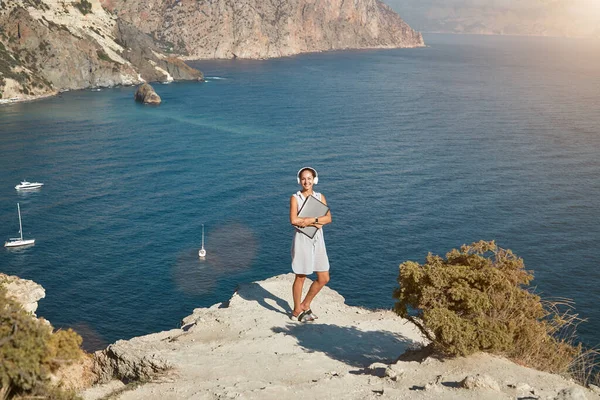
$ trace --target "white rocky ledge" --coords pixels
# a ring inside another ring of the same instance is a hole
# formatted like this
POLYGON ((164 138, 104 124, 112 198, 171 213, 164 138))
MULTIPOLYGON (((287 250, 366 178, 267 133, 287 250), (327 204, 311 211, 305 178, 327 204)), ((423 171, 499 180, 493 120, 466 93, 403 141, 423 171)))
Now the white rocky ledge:
POLYGON ((346 305, 342 296, 326 286, 313 303, 313 309, 320 319, 311 323, 300 323, 289 320, 293 274, 287 274, 241 286, 229 302, 195 310, 192 314, 184 319, 182 328, 117 342, 95 354, 97 372, 107 383, 93 387, 82 393, 84 399, 96 399, 116 391, 114 399, 215 399, 228 398, 251 399, 474 399, 589 399, 600 398, 596 393, 562 377, 519 366, 503 358, 483 354, 444 361, 428 358, 421 362, 396 360, 405 350, 417 347, 426 342, 416 328, 390 311, 365 309, 346 305), (144 380, 145 384, 126 386, 113 377, 123 381, 144 380))
POLYGON ((7 290, 8 295, 13 298, 22 305, 25 310, 34 314, 37 309, 39 300, 45 297, 45 291, 43 287, 35 282, 30 280, 22 279, 16 276, 11 276, 1 273, 0 274, 0 285, 4 286, 7 290))

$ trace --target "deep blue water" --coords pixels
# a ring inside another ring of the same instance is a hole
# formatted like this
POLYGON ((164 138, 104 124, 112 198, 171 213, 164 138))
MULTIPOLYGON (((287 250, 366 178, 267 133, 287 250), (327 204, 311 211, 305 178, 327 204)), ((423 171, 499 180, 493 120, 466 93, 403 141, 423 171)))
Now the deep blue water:
POLYGON ((493 240, 523 257, 527 268, 536 271, 534 284, 544 297, 572 297, 581 316, 590 320, 579 328, 582 339, 592 346, 600 343, 599 243, 600 235, 600 44, 574 40, 538 38, 426 35, 427 48, 326 53, 263 61, 217 61, 193 63, 207 75, 209 81, 154 85, 164 103, 157 108, 133 103, 134 88, 107 89, 100 92, 78 91, 38 102, 0 106, 0 240, 15 236, 18 230, 16 203, 21 203, 25 235, 37 239, 36 246, 20 251, 0 250, 0 270, 42 283, 47 293, 37 312, 59 326, 73 326, 85 336, 87 348, 177 326, 193 309, 229 299, 238 284, 290 272, 289 252, 292 230, 288 223, 289 196, 296 190, 295 172, 304 165, 314 166, 320 173, 319 189, 332 207, 334 223, 324 228, 331 264, 331 285, 353 305, 390 308, 399 264, 407 259, 422 262, 429 251, 439 254, 480 239, 493 240), (37 193, 19 194, 13 188, 22 178, 47 184, 37 193), (207 260, 198 260, 202 223, 206 227, 207 260))

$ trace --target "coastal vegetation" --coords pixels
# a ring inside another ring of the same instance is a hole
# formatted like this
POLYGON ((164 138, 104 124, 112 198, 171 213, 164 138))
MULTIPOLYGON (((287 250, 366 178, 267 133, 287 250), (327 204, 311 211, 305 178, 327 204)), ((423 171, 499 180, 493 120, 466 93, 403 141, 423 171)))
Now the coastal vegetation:
POLYGON ((85 356, 81 348, 82 338, 71 329, 54 331, 50 325, 44 319, 38 319, 23 309, 19 303, 7 295, 6 289, 0 286, 0 399, 20 398, 71 399, 77 398, 74 392, 65 390, 50 383, 50 376, 62 366, 71 364, 85 356))
POLYGON ((84 15, 88 14, 88 13, 92 12, 92 5, 89 1, 85 0, 81 0, 78 2, 74 3, 74 6, 84 15))
POLYGON ((510 250, 499 248, 494 241, 481 241, 449 251, 445 258, 429 253, 423 265, 412 261, 401 263, 398 280, 400 287, 394 291, 396 313, 414 323, 430 341, 429 350, 444 356, 465 356, 481 351, 506 357, 518 363, 544 371, 570 376, 584 384, 598 383, 599 377, 594 365, 596 350, 585 350, 581 344, 575 344, 575 328, 581 320, 574 314, 571 302, 563 299, 556 301, 543 300, 527 286, 534 278, 532 271, 525 270, 524 262, 510 250))

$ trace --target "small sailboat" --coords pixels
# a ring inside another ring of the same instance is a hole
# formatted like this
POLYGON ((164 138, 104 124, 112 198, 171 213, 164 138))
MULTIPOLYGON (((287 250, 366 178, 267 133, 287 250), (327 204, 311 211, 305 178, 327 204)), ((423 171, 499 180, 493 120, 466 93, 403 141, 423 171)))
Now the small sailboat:
POLYGON ((202 246, 198 253, 198 254, 200 258, 204 258, 206 255, 206 251, 204 247, 204 224, 202 224, 202 246))
POLYGON ((7 247, 18 247, 23 246, 32 245, 35 243, 35 239, 23 239, 22 221, 21 218, 20 207, 19 203, 17 203, 18 209, 19 221, 20 231, 19 229, 20 238, 10 238, 9 241, 5 242, 4 246, 7 247))

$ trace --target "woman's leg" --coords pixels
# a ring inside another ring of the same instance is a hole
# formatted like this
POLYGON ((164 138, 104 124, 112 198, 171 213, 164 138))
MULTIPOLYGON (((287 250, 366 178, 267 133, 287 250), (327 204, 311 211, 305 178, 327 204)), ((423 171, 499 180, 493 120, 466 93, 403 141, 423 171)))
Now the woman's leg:
POLYGON ((330 279, 329 272, 325 271, 326 272, 316 272, 317 278, 311 285, 307 294, 304 300, 300 305, 300 310, 306 310, 310 309, 311 303, 314 298, 324 286, 328 283, 330 279))
POLYGON ((306 275, 295 274, 295 277, 292 288, 293 299, 294 305, 293 315, 298 316, 303 310, 301 306, 301 299, 303 287, 306 275))

